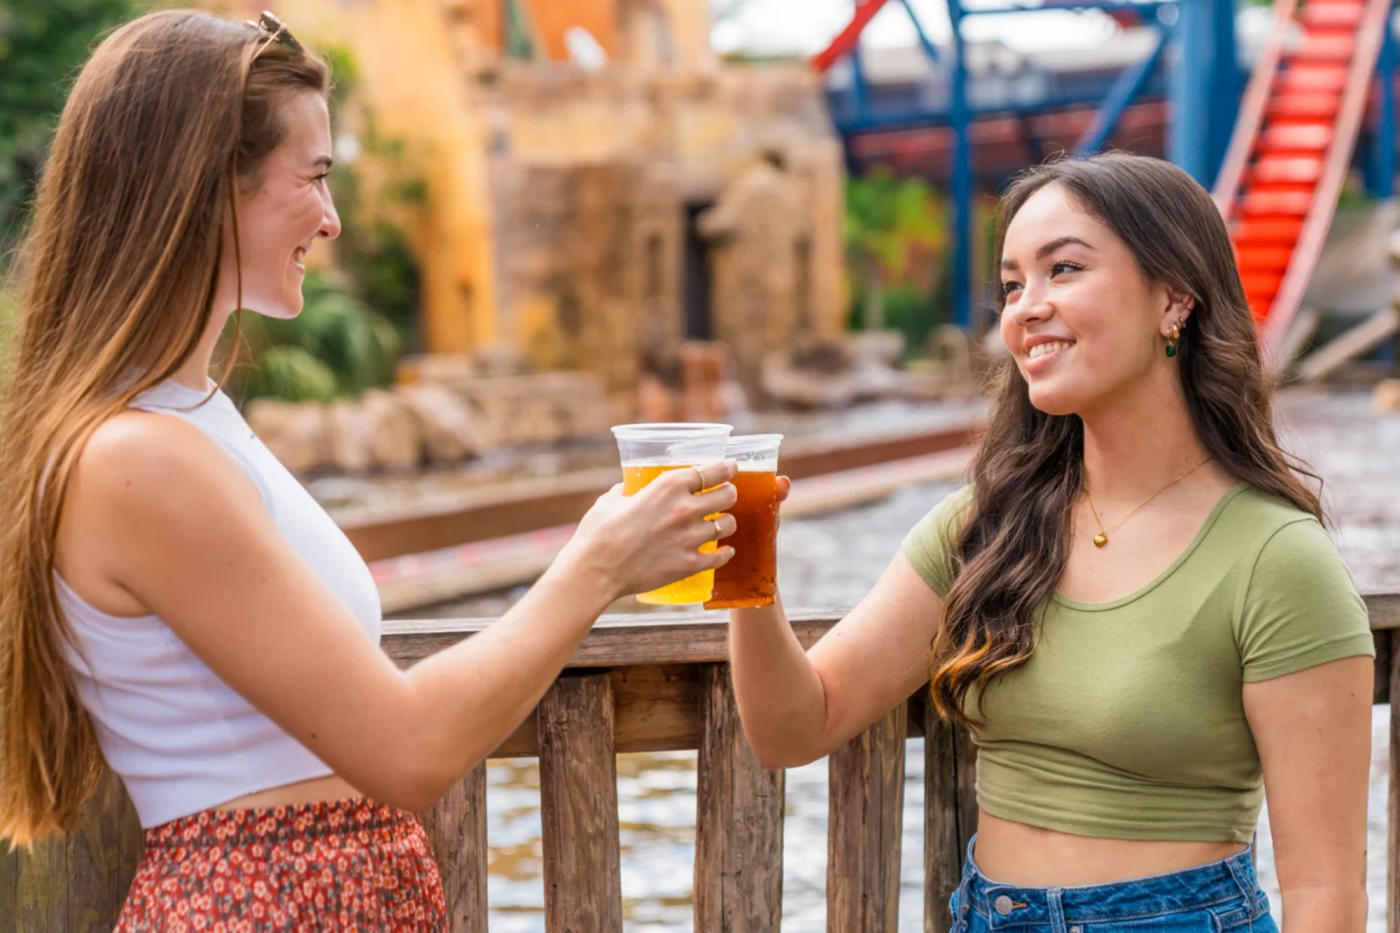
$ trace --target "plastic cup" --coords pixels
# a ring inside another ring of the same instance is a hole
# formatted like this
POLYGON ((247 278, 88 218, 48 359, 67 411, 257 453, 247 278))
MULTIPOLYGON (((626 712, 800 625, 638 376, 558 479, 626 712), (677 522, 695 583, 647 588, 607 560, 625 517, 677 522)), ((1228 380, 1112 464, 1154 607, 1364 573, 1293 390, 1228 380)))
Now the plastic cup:
MULTIPOLYGON (((733 426, 726 424, 701 423, 654 423, 613 426, 612 430, 617 441, 622 465, 624 495, 635 494, 663 473, 675 469, 686 469, 724 459, 726 443, 733 426)), ((639 595, 638 600, 644 603, 664 605, 702 603, 711 597, 714 580, 714 570, 706 570, 639 595)), ((718 545, 711 540, 698 549, 702 552, 713 552, 718 545)))
POLYGON ((715 572, 713 595, 704 605, 709 609, 749 608, 770 605, 776 598, 778 491, 777 470, 779 446, 783 436, 779 434, 731 436, 724 457, 737 462, 739 471, 733 482, 738 492, 738 500, 730 511, 736 521, 736 532, 724 541, 736 550, 733 558, 715 572))

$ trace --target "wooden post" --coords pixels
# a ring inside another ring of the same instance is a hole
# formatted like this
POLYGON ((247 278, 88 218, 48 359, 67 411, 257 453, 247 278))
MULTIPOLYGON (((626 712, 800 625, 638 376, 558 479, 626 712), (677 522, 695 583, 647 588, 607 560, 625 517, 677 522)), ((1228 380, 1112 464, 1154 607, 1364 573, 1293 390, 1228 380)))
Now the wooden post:
POLYGON ((700 674, 700 732, 698 757, 696 839, 694 874, 694 930, 724 933, 779 930, 782 911, 782 851, 785 773, 763 769, 742 734, 727 663, 702 666, 700 674))
POLYGON ((949 927, 947 900, 960 881, 962 860, 976 826, 975 775, 975 750, 965 730, 956 730, 940 719, 925 691, 925 790, 924 933, 946 933, 949 927))
POLYGON ((622 929, 620 862, 613 701, 610 678, 606 671, 580 675, 566 670, 544 696, 536 710, 539 744, 546 927, 552 933, 619 933, 622 929))
POLYGON ((449 930, 453 933, 487 933, 487 813, 485 763, 477 766, 452 788, 422 819, 432 849, 440 869, 449 919, 449 930))
POLYGON ((68 835, 36 844, 30 854, 7 847, 0 854, 0 918, 8 918, 16 930, 60 930, 81 933, 111 930, 120 912, 143 849, 142 833, 134 810, 118 778, 109 773, 104 776, 92 798, 84 805, 77 827, 68 835))
POLYGON ((1400 651, 1396 651, 1393 641, 1390 645, 1389 684, 1390 713, 1387 850, 1386 862, 1387 880, 1387 908, 1386 912, 1388 933, 1400 933, 1400 824, 1400 754, 1400 651))
POLYGON ((830 933, 858 930, 868 933, 897 933, 898 915, 905 751, 908 711, 903 701, 871 727, 829 757, 830 814, 828 835, 827 928, 830 933))

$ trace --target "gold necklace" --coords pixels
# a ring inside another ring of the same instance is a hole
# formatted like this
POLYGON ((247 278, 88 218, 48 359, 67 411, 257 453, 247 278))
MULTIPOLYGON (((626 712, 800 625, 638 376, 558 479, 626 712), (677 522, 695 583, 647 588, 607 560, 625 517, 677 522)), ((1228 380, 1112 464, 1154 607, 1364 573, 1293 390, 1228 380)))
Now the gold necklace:
POLYGON ((1211 459, 1209 456, 1177 476, 1129 511, 1106 529, 1093 503, 1091 494, 1085 484, 1084 491, 1089 506, 1100 532, 1093 537, 1093 543, 1098 548, 1104 547, 1108 542, 1108 532, 1117 529, 1134 514, 1172 486, 1189 476, 1211 459))

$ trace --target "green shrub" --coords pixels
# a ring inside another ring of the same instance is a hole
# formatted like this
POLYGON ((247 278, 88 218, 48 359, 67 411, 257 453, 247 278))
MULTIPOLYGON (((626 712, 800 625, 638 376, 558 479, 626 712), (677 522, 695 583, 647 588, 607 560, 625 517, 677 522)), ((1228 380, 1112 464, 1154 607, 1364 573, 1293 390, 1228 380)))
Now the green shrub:
POLYGON ((291 320, 273 319, 249 312, 243 315, 242 331, 251 365, 234 379, 243 398, 272 397, 292 401, 321 400, 356 396, 367 388, 392 382, 394 366, 402 350, 402 340, 392 324, 347 291, 340 289, 319 273, 310 272, 304 284, 305 303, 301 314, 291 320))

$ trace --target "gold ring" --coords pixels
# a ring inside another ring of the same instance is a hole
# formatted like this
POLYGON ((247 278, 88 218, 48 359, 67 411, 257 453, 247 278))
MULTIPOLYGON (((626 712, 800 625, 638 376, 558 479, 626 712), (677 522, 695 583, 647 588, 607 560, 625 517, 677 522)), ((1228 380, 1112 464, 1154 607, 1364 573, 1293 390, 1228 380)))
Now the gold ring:
POLYGON ((693 466, 692 469, 696 472, 700 482, 700 486, 697 492, 704 491, 707 487, 706 479, 701 468, 697 466, 693 466))
POLYGON ((718 541, 721 537, 721 527, 718 519, 711 519, 711 522, 714 527, 715 533, 715 540, 718 541))

